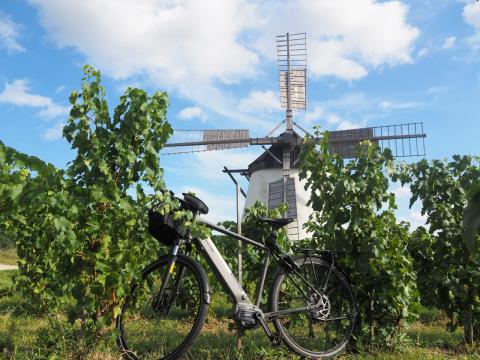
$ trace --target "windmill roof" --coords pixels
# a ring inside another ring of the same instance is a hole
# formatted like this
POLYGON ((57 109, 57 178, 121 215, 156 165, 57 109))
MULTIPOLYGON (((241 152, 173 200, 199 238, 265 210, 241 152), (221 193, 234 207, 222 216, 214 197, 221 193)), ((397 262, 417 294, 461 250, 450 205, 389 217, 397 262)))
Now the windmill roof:
MULTIPOLYGON (((249 164, 248 169, 248 173, 251 175, 253 172, 265 169, 282 168, 282 164, 275 159, 265 150, 259 157, 249 164)), ((283 155, 283 148, 282 144, 275 144, 267 148, 271 153, 280 160, 282 161, 283 155)), ((291 152, 290 156, 291 168, 298 168, 298 164, 293 165, 298 158, 300 153, 301 147, 299 146, 294 146, 291 152)), ((301 139, 301 136, 294 132, 294 139, 301 139)))

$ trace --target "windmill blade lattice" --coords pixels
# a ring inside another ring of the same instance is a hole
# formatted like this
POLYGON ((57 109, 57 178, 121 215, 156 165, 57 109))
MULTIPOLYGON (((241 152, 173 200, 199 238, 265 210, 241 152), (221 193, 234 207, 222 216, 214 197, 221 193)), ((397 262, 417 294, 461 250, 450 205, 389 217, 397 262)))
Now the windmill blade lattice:
POLYGON ((395 125, 362 128, 329 132, 329 136, 330 152, 339 154, 342 158, 352 158, 356 157, 356 147, 361 141, 368 140, 378 144, 382 150, 389 148, 392 152, 392 156, 398 157, 425 156, 425 134, 423 128, 423 123, 408 123, 395 125))
POLYGON ((162 155, 182 154, 229 149, 245 147, 251 144, 250 143, 249 130, 239 129, 237 130, 174 130, 173 136, 162 151, 162 155))
POLYGON ((277 58, 280 88, 280 98, 281 106, 286 109, 306 109, 306 78, 307 60, 306 33, 288 34, 277 36, 277 58))
MULTIPOLYGON (((286 134, 293 138, 293 109, 306 109, 306 70, 307 66, 306 57, 307 53, 306 42, 306 33, 288 34, 277 36, 277 57, 280 85, 280 98, 281 106, 286 109, 286 134)), ((290 175, 291 163, 290 153, 294 144, 290 140, 290 144, 284 141, 282 161, 283 162, 284 196, 285 200, 287 197, 287 181, 290 175)))

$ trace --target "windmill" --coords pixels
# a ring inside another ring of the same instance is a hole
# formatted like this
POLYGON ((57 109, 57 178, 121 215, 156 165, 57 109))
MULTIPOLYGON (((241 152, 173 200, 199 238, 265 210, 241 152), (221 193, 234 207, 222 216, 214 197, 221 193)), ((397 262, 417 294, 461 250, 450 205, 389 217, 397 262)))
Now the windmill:
MULTIPOLYGON (((255 145, 263 147, 264 152, 245 169, 231 170, 245 176, 249 181, 248 191, 246 195, 245 208, 251 206, 258 200, 263 202, 273 209, 284 202, 288 203, 288 211, 286 215, 297 220, 288 225, 289 238, 294 241, 308 236, 302 226, 311 211, 306 204, 310 196, 299 177, 297 168, 300 150, 304 139, 294 129, 298 129, 306 135, 307 131, 293 120, 293 110, 305 110, 307 102, 306 89, 307 52, 306 41, 306 33, 287 34, 276 37, 277 47, 277 58, 280 88, 280 106, 285 109, 285 118, 264 137, 251 137, 247 129, 202 130, 175 130, 173 139, 180 139, 166 144, 163 155, 223 150, 255 145), (283 131, 278 136, 272 135, 283 126, 283 131)), ((382 149, 388 147, 396 157, 421 156, 425 154, 424 134, 422 122, 396 125, 370 127, 329 132, 330 151, 338 154, 345 158, 354 158, 356 145, 367 139, 378 144, 382 149)))

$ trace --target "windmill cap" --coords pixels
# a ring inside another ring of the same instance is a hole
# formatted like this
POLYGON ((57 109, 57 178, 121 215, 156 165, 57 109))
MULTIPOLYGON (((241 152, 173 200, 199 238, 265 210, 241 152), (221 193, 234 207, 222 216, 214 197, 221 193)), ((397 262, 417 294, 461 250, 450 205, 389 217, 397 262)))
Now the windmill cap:
MULTIPOLYGON (((248 172, 250 175, 255 172, 260 170, 269 169, 282 168, 282 164, 277 161, 269 152, 273 154, 277 159, 282 160, 283 156, 283 150, 284 146, 289 144, 298 143, 298 142, 294 140, 300 140, 303 138, 294 132, 292 133, 283 133, 278 136, 280 142, 271 146, 256 159, 248 165, 248 172)), ((291 164, 291 168, 298 168, 298 164, 295 163, 299 156, 301 150, 301 146, 297 145, 292 147, 290 160, 291 164)))

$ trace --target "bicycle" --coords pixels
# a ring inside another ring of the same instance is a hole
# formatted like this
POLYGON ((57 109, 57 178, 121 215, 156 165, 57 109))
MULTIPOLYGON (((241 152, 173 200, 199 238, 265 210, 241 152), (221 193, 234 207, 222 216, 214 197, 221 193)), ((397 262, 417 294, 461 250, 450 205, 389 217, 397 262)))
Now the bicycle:
POLYGON ((259 220, 271 225, 272 231, 263 244, 218 226, 200 217, 208 213, 208 207, 197 197, 184 193, 180 200, 183 207, 192 211, 195 220, 204 224, 209 228, 253 246, 266 253, 257 289, 255 303, 251 301, 211 239, 191 238, 189 233, 183 233, 177 223, 168 215, 161 216, 152 209, 149 213, 149 231, 155 238, 172 247, 170 253, 162 256, 143 270, 141 282, 133 284, 115 324, 119 332, 118 342, 126 359, 177 359, 184 355, 200 332, 206 318, 211 296, 207 276, 200 264, 189 256, 194 245, 206 260, 233 301, 235 310, 233 318, 240 331, 261 327, 273 345, 285 343, 288 348, 302 357, 315 359, 332 357, 345 349, 354 328, 357 315, 357 308, 347 274, 335 264, 336 254, 331 251, 320 251, 312 249, 298 249, 295 257, 282 253, 276 242, 278 229, 293 221, 289 218, 277 219, 263 218, 259 220), (272 257, 277 262, 278 268, 269 293, 268 311, 264 312, 260 307, 269 264, 272 257), (273 322, 275 333, 270 329, 268 322, 273 322), (183 253, 178 252, 183 247, 183 253))

